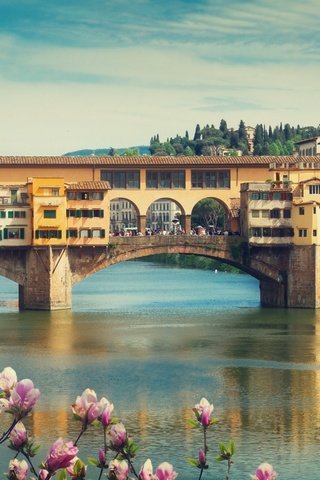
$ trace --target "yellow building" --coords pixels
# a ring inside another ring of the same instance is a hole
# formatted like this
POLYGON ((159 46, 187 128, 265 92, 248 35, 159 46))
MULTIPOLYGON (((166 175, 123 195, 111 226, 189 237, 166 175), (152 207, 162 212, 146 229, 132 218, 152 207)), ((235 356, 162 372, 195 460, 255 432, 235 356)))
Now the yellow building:
POLYGON ((33 211, 33 232, 32 245, 64 245, 66 242, 66 200, 64 182, 64 178, 52 177, 39 177, 28 180, 28 192, 30 196, 31 203, 31 207, 33 211))
POLYGON ((109 199, 107 193, 110 188, 108 182, 96 181, 90 182, 82 182, 66 185, 67 203, 67 211, 66 209, 67 223, 66 236, 68 245, 99 245, 108 243, 109 239, 110 211, 109 199))

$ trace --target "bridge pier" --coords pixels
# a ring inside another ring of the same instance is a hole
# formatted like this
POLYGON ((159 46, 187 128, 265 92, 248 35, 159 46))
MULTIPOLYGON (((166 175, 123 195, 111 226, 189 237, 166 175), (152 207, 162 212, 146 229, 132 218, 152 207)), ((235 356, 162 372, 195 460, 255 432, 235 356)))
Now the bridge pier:
POLYGON ((67 309, 71 308, 71 274, 66 247, 56 247, 46 246, 48 247, 34 248, 29 249, 26 256, 26 279, 24 285, 19 285, 19 308, 22 310, 52 310, 67 309))
POLYGON ((274 281, 266 281, 260 280, 260 303, 262 307, 286 308, 288 303, 287 294, 287 285, 285 281, 285 283, 281 283, 274 281))

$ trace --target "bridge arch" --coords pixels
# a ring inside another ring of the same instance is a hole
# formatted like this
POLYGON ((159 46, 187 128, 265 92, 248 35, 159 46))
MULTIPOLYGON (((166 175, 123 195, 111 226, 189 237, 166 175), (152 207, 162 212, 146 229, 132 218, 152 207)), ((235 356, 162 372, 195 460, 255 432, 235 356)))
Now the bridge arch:
POLYGON ((160 254, 176 254, 195 255, 202 256, 218 260, 231 265, 247 273, 261 281, 279 284, 283 281, 281 271, 276 264, 266 262, 264 258, 258 258, 253 262, 247 263, 246 256, 245 245, 239 237, 229 237, 221 236, 213 237, 195 238, 185 235, 165 235, 167 236, 158 235, 148 237, 140 237, 127 239, 124 237, 115 237, 115 244, 110 244, 108 253, 102 259, 100 255, 97 262, 91 261, 90 263, 86 262, 86 266, 85 270, 80 268, 72 272, 72 285, 73 285, 93 274, 110 266, 115 264, 148 256, 160 254))

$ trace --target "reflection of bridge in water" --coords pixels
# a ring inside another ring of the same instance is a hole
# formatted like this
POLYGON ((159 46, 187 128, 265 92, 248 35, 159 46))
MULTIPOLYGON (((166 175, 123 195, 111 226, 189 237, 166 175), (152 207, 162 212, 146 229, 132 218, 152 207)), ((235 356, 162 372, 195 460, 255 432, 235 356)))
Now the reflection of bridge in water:
POLYGON ((104 246, 93 246, 68 247, 56 246, 16 248, 8 247, 0 250, 0 274, 19 284, 19 305, 21 309, 52 310, 71 308, 71 297, 72 285, 93 274, 114 264, 147 256, 172 253, 210 257, 232 265, 259 279, 260 283, 261 305, 266 306, 295 306, 294 276, 290 277, 290 264, 293 247, 252 247, 240 236, 208 236, 200 237, 192 235, 156 235, 154 236, 112 237, 110 243, 104 246))

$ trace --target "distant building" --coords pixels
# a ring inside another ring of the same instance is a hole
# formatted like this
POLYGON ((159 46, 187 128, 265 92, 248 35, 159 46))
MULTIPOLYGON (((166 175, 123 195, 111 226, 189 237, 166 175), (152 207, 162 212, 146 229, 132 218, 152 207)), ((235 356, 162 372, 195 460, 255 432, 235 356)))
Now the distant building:
POLYGON ((308 139, 305 139, 295 143, 297 147, 298 153, 298 155, 303 156, 313 156, 320 155, 320 136, 316 136, 308 139))

